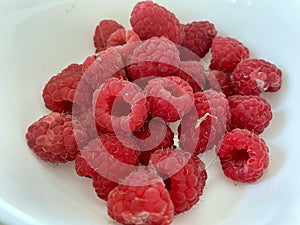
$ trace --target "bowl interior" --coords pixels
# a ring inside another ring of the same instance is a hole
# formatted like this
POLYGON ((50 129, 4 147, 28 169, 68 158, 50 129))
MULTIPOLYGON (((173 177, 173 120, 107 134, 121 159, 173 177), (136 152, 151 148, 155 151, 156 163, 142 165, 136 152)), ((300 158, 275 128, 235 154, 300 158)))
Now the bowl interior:
MULTIPOLYGON (((101 19, 115 19, 128 28, 131 9, 137 1, 126 2, 121 0, 56 1, 26 1, 18 0, 16 5, 6 0, 0 7, 0 50, 0 66, 1 70, 0 97, 2 105, 0 112, 1 124, 0 135, 1 139, 0 148, 1 157, 0 172, 1 187, 0 192, 0 220, 9 224, 71 224, 75 225, 112 224, 106 213, 105 203, 97 198, 90 181, 76 175, 73 163, 61 165, 50 165, 37 159, 26 145, 25 134, 28 126, 40 117, 48 113, 43 104, 41 95, 44 85, 50 78, 71 63, 82 63, 86 56, 94 52, 92 38, 95 27, 101 19)), ((300 155, 290 146, 295 146, 296 140, 292 140, 294 136, 296 112, 291 110, 295 103, 294 97, 299 95, 294 88, 299 79, 296 75, 298 71, 297 55, 300 46, 293 46, 299 36, 299 32, 296 28, 300 23, 297 13, 300 8, 298 3, 290 1, 246 0, 192 0, 187 2, 161 0, 157 2, 174 12, 183 24, 195 20, 209 20, 215 24, 219 34, 237 38, 250 48, 252 56, 267 59, 280 67, 284 72, 284 81, 282 89, 278 93, 264 95, 270 102, 273 108, 274 117, 270 125, 262 136, 270 147, 271 163, 267 172, 259 182, 249 185, 235 183, 224 177, 218 161, 214 161, 208 168, 208 180, 205 192, 197 206, 187 213, 177 216, 173 224, 200 224, 204 225, 221 224, 281 224, 297 215, 295 211, 296 199, 292 197, 299 186, 299 181, 294 185, 285 185, 290 183, 289 170, 294 166, 296 155, 300 155), (292 194, 282 196, 282 192, 292 194), (285 141, 287 137, 291 138, 290 142, 285 141)))

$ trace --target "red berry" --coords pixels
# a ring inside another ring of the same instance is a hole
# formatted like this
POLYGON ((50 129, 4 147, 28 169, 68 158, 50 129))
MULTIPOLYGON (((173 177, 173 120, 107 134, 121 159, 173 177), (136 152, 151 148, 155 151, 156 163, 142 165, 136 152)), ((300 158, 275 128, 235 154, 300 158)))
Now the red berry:
POLYGON ((130 225, 167 225, 171 224, 174 216, 174 207, 167 189, 166 189, 162 179, 153 173, 142 171, 132 172, 117 188, 110 192, 107 203, 107 208, 109 216, 121 224, 130 225))
POLYGON ((183 26, 172 12, 169 11, 165 8, 151 1, 141 1, 136 4, 131 14, 130 22, 132 26, 134 31, 140 36, 141 40, 146 40, 152 37, 156 36, 158 37, 163 36, 169 39, 176 44, 180 44, 184 37, 184 31, 183 26))
POLYGON ((193 89, 194 92, 202 91, 204 87, 206 81, 205 78, 205 71, 203 67, 199 62, 195 61, 181 61, 178 65, 178 67, 176 71, 171 75, 176 76, 177 76, 188 82, 193 89))
POLYGON ((85 133, 80 129, 80 125, 76 119, 70 115, 62 114, 54 112, 41 118, 37 121, 30 125, 26 134, 26 137, 28 145, 37 155, 41 159, 48 162, 55 163, 63 163, 74 160, 76 156, 79 152, 78 148, 84 144, 86 140, 85 133))
POLYGON ((80 176, 85 177, 92 178, 97 175, 97 173, 89 164, 80 152, 79 153, 76 157, 75 162, 75 167, 76 173, 80 176))
POLYGON ((258 134, 262 133, 269 124, 272 117, 272 113, 270 104, 263 98, 256 96, 249 96, 233 95, 228 98, 231 114, 231 128, 237 128, 246 129, 258 134))
POLYGON ((212 39, 216 36, 217 32, 214 25, 208 21, 194 21, 194 22, 187 24, 184 25, 185 36, 181 45, 186 48, 198 55, 202 59, 208 52, 212 44, 212 39))
POLYGON ((77 173, 81 176, 92 177, 95 190, 98 196, 102 199, 106 200, 109 193, 117 184, 120 179, 123 179, 130 174, 130 172, 138 166, 139 160, 139 150, 132 140, 128 137, 124 136, 117 136, 113 134, 103 134, 99 138, 92 141, 81 150, 81 154, 76 158, 76 164, 75 164, 77 173))
MULTIPOLYGON (((84 177, 92 178, 93 180, 93 186, 98 197, 104 200, 107 200, 108 196, 108 195, 114 188, 118 186, 118 183, 104 177, 93 169, 82 155, 83 154, 79 153, 76 158, 75 163, 75 168, 78 175, 84 177)), ((90 144, 91 146, 93 145, 96 147, 98 146, 94 143, 95 144, 90 144)), ((96 149, 94 149, 94 153, 96 152, 95 156, 96 155, 97 155, 96 149)))
POLYGON ((98 137, 103 134, 109 133, 111 132, 106 129, 101 127, 96 123, 94 115, 94 111, 92 107, 85 112, 79 115, 77 118, 80 123, 82 127, 84 132, 86 133, 88 140, 89 141, 90 141, 98 137))
POLYGON ((133 54, 129 60, 128 71, 128 75, 132 80, 136 80, 140 78, 152 76, 150 77, 163 77, 171 75, 175 71, 180 59, 179 56, 179 52, 176 47, 172 42, 167 39, 163 37, 154 37, 145 41, 136 48, 133 52, 133 54))
MULTIPOLYGON (((127 170, 132 168, 126 165, 138 166, 139 161, 139 148, 135 145, 133 140, 129 137, 125 136, 117 135, 111 133, 107 133, 102 135, 98 138, 92 141, 81 150, 81 158, 85 160, 85 164, 78 164, 77 168, 82 167, 88 167, 92 168, 96 172, 103 176, 113 178, 117 180, 123 178, 129 174, 127 170), (119 167, 116 171, 109 169, 116 168, 119 167)), ((89 172, 87 173, 82 173, 83 176, 90 175, 94 175, 89 172)), ((90 171, 90 169, 87 170, 90 171)))
POLYGON ((212 54, 211 58, 210 69, 215 70, 223 71, 227 73, 231 73, 235 68, 240 61, 244 59, 249 57, 249 52, 248 48, 244 46, 241 42, 236 39, 228 37, 226 37, 216 36, 213 40, 211 50, 212 54))
POLYGON ((268 166, 269 162, 268 149, 263 139, 259 138, 256 134, 250 131, 237 128, 225 134, 223 138, 220 142, 217 149, 217 154, 220 160, 224 174, 228 177, 236 181, 250 183, 254 182, 261 177, 268 166))
POLYGON ((140 40, 139 36, 134 31, 130 30, 126 32, 126 30, 124 29, 120 29, 111 34, 111 35, 108 40, 107 45, 108 48, 111 47, 122 45, 126 45, 124 44, 129 43, 139 42, 140 40))
POLYGON ((203 192, 206 183, 207 175, 204 163, 196 156, 190 154, 190 153, 181 150, 165 149, 164 150, 156 151, 151 157, 149 165, 165 178, 166 187, 168 188, 172 200, 174 205, 175 215, 186 211, 192 208, 198 201, 203 192))
POLYGON ((123 59, 124 65, 128 65, 128 58, 132 55, 135 48, 139 45, 141 40, 140 39, 139 37, 134 31, 130 30, 126 32, 124 29, 119 29, 111 35, 108 41, 108 47, 112 47, 117 46, 116 49, 123 59))
POLYGON ((227 99, 226 99, 224 94, 216 92, 212 90, 207 90, 203 92, 198 92, 194 94, 195 100, 194 106, 183 118, 181 122, 178 130, 179 134, 179 144, 182 149, 186 150, 195 154, 203 153, 207 150, 212 148, 221 138, 230 122, 230 111, 227 99))
POLYGON ((96 52, 99 52, 106 49, 107 47, 107 42, 109 38, 111 35, 112 34, 119 29, 124 29, 124 27, 115 21, 113 20, 102 20, 96 28, 94 36, 94 44, 96 48, 96 52))
POLYGON ((124 79, 126 78, 126 74, 122 57, 118 51, 118 48, 110 48, 106 50, 95 54, 95 61, 93 62, 93 58, 88 57, 86 60, 85 64, 87 68, 84 74, 84 79, 93 89, 94 90, 98 88, 99 87, 109 79, 113 77, 124 79), (88 64, 91 63, 90 65, 88 64))
POLYGON ((281 86, 282 80, 282 73, 280 69, 279 69, 273 64, 262 59, 246 59, 238 64, 232 75, 232 79, 235 91, 236 94, 245 95, 258 95, 263 92, 274 92, 279 90, 281 86))
POLYGON ((189 84, 185 81, 178 77, 173 76, 162 78, 160 77, 150 80, 145 88, 146 93, 150 108, 148 113, 153 117, 160 117, 167 122, 173 122, 178 120, 184 116, 190 109, 193 103, 194 99, 193 90, 189 84))
POLYGON ((116 30, 114 33, 113 32, 110 36, 107 42, 107 46, 110 47, 112 47, 126 44, 126 30, 124 29, 120 29, 116 30))
POLYGON ((140 154, 140 163, 144 165, 148 165, 150 157, 154 152, 160 149, 167 148, 173 146, 174 142, 173 140, 174 138, 174 134, 168 125, 162 120, 158 118, 154 118, 150 120, 145 122, 142 128, 134 132, 134 136, 138 138, 136 141, 136 143, 139 147, 141 151, 140 154))
POLYGON ((102 127, 114 132, 115 131, 119 131, 132 132, 142 127, 145 120, 146 120, 148 112, 148 103, 146 97, 140 88, 140 87, 135 84, 125 80, 120 80, 116 78, 111 78, 97 90, 94 94, 94 102, 95 118, 97 123, 102 127))
POLYGON ((118 186, 118 183, 104 177, 100 175, 97 175, 93 177, 93 186, 97 195, 99 198, 104 200, 107 201, 109 193, 115 188, 118 186))
POLYGON ((89 56, 84 60, 83 64, 83 68, 82 68, 84 73, 86 72, 91 65, 95 62, 99 55, 99 53, 95 53, 95 54, 89 56))
POLYGON ((230 96, 234 94, 234 90, 230 75, 222 71, 212 70, 207 74, 206 78, 207 78, 209 88, 213 90, 218 92, 222 92, 226 97, 230 96))
POLYGON ((132 43, 141 41, 141 40, 138 34, 132 30, 128 30, 126 33, 126 43, 132 43))
POLYGON ((43 94, 42 94, 44 101, 46 107, 52 111, 57 112, 72 112, 72 108, 76 105, 78 108, 87 108, 91 106, 92 91, 88 84, 83 81, 82 78, 83 73, 82 69, 82 65, 75 64, 71 64, 60 73, 58 75, 54 76, 48 81, 43 90, 43 94))

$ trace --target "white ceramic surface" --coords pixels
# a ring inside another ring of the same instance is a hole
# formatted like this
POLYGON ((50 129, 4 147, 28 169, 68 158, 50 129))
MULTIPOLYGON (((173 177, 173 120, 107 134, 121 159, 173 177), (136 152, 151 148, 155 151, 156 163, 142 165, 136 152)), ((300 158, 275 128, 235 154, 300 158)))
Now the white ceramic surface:
MULTIPOLYGON (((72 62, 81 62, 86 56, 94 51, 92 40, 94 28, 101 19, 112 18, 129 27, 129 14, 136 1, 115 0, 113 1, 103 0, 0 0, 0 122, 0 222, 9 225, 69 225, 105 225, 112 224, 106 213, 105 203, 97 198, 89 180, 78 177, 74 171, 72 163, 56 166, 50 165, 38 160, 28 148, 24 136, 28 125, 49 111, 44 108, 41 96, 42 88, 48 79, 72 62)), ((262 136, 267 142, 270 148, 271 162, 268 171, 257 183, 249 185, 237 184, 224 177, 217 161, 208 168, 208 184, 199 204, 190 211, 175 218, 173 225, 191 224, 212 225, 300 225, 300 200, 299 161, 300 157, 299 144, 299 88, 300 16, 300 2, 295 0, 288 1, 270 0, 201 0, 175 1, 159 0, 158 2, 172 10, 183 23, 195 20, 209 20, 214 22, 219 32, 239 39, 247 45, 255 56, 266 59, 278 65, 284 71, 283 86, 279 93, 265 95, 273 107, 274 117, 271 124, 262 136)))

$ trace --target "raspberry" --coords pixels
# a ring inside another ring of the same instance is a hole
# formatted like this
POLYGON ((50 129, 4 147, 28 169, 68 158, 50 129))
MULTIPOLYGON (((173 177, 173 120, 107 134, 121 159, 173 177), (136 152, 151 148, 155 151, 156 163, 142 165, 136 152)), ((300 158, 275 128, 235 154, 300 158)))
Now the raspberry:
POLYGON ((114 33, 113 32, 110 36, 107 42, 107 47, 112 47, 116 46, 123 45, 126 43, 126 30, 124 29, 120 29, 116 30, 114 33))
POLYGON ((246 129, 258 134, 262 133, 269 124, 272 117, 271 107, 269 103, 265 99, 258 96, 249 96, 233 95, 228 98, 230 108, 231 112, 231 128, 237 128, 246 129))
POLYGON ((124 178, 129 175, 131 171, 138 165, 139 161, 139 153, 138 149, 134 143, 129 137, 121 136, 117 136, 113 134, 104 134, 100 136, 100 139, 96 139, 92 141, 81 150, 81 154, 76 159, 76 170, 78 175, 83 176, 92 177, 95 190, 98 196, 102 199, 106 200, 109 193, 117 184, 119 180, 124 178))
POLYGON ((174 138, 174 134, 168 125, 162 120, 158 118, 154 118, 150 120, 145 122, 142 128, 134 132, 134 136, 140 139, 136 141, 136 143, 139 147, 141 151, 140 154, 140 163, 147 166, 149 162, 150 156, 156 151, 160 149, 167 148, 173 146, 174 142, 173 140, 174 138))
POLYGON ((216 92, 212 90, 207 90, 203 92, 198 92, 194 94, 195 101, 194 106, 183 118, 178 129, 179 137, 179 144, 181 148, 192 153, 197 154, 205 152, 207 149, 211 149, 221 138, 230 122, 230 111, 228 102, 224 94, 216 92))
POLYGON ((240 61, 244 59, 249 57, 249 51, 247 47, 246 47, 240 42, 236 39, 228 37, 226 37, 216 36, 213 40, 211 50, 212 54, 211 58, 210 69, 215 70, 223 71, 227 73, 231 73, 235 68, 240 61))
POLYGON ((98 137, 103 134, 109 133, 109 131, 99 126, 96 122, 94 116, 94 111, 92 107, 85 112, 79 115, 77 118, 80 123, 80 124, 82 127, 84 132, 86 133, 88 141, 90 141, 98 137))
POLYGON ((146 40, 152 37, 156 36, 158 37, 163 36, 169 39, 176 44, 180 44, 184 37, 184 31, 183 26, 172 12, 169 11, 165 8, 151 1, 141 1, 136 4, 131 14, 130 22, 132 26, 134 31, 140 36, 141 40, 146 40))
POLYGON ((94 94, 94 103, 95 117, 96 121, 100 126, 109 130, 110 131, 119 131, 132 132, 142 127, 145 120, 146 120, 148 112, 148 105, 146 97, 140 88, 140 87, 135 84, 125 80, 120 80, 116 78, 111 78, 97 90, 94 94))
POLYGON ((140 39, 139 37, 134 31, 130 30, 126 32, 124 29, 119 29, 111 35, 108 41, 108 47, 112 47, 117 46, 117 48, 116 49, 121 56, 125 65, 127 65, 128 64, 127 59, 132 55, 134 50, 140 43, 140 39))
POLYGON ((181 61, 178 65, 178 67, 176 71, 171 75, 176 76, 177 76, 188 82, 193 89, 194 92, 197 92, 203 90, 206 81, 205 78, 205 71, 203 67, 199 62, 193 61, 181 61))
POLYGON ((167 225, 171 224, 174 216, 174 208, 167 189, 166 189, 162 179, 158 176, 152 173, 144 171, 132 172, 117 188, 110 192, 107 203, 107 208, 109 216, 121 224, 130 225, 167 225))
POLYGON ((148 113, 153 117, 160 117, 167 122, 173 122, 178 120, 184 116, 190 109, 194 101, 193 90, 189 84, 185 81, 178 77, 172 76, 162 78, 160 77, 150 80, 145 88, 146 93, 150 108, 148 113))
POLYGON ((130 30, 126 32, 125 29, 119 29, 112 34, 108 40, 107 45, 108 48, 111 47, 122 45, 126 45, 124 44, 129 43, 139 42, 140 40, 139 36, 134 31, 130 30))
POLYGON ((96 138, 98 136, 98 132, 96 127, 97 125, 94 118, 93 114, 93 110, 91 109, 89 109, 89 110, 83 113, 78 116, 78 120, 80 123, 82 127, 84 132, 86 133, 87 137, 88 140, 92 140, 96 138))
POLYGON ((207 175, 204 164, 198 157, 191 154, 187 152, 179 150, 167 149, 163 149, 165 150, 156 151, 151 157, 149 165, 165 178, 166 187, 169 191, 172 200, 174 205, 175 214, 179 214, 188 210, 198 202, 201 195, 205 186, 207 175))
POLYGON ((115 182, 108 179, 104 177, 98 173, 90 166, 82 155, 83 154, 79 153, 76 158, 75 163, 75 168, 78 175, 84 177, 92 178, 93 180, 93 186, 98 197, 104 200, 107 200, 109 192, 119 185, 115 182))
MULTIPOLYGON (((95 55, 95 60, 87 69, 84 74, 84 78, 87 83, 93 88, 93 90, 97 89, 100 85, 104 83, 110 78, 115 77, 119 78, 124 79, 126 78, 126 74, 122 58, 117 49, 118 48, 110 48, 106 50, 101 52, 100 52, 95 55)), ((87 57, 85 65, 87 66, 92 60, 87 57)))
POLYGON ((242 61, 242 62, 238 64, 232 75, 232 79, 235 91, 236 94, 245 95, 258 95, 263 92, 274 92, 279 90, 281 86, 282 80, 282 73, 280 69, 279 69, 273 64, 262 59, 246 59, 242 61))
POLYGON ((43 90, 43 94, 42 94, 44 101, 46 107, 52 111, 57 112, 72 112, 72 108, 75 104, 79 107, 86 108, 91 106, 91 102, 87 100, 92 99, 92 92, 88 84, 81 80, 83 74, 82 69, 82 65, 75 64, 71 64, 65 69, 60 73, 58 75, 54 76, 48 81, 43 90))
POLYGON ((79 152, 78 148, 84 144, 86 140, 85 132, 84 134, 81 129, 73 128, 73 124, 76 124, 76 127, 81 127, 78 123, 75 118, 70 115, 62 114, 56 112, 52 112, 52 113, 41 118, 30 126, 29 127, 26 136, 27 141, 28 145, 35 153, 39 158, 45 161, 53 163, 63 163, 74 160, 76 156, 79 152))
POLYGON ((217 32, 214 25, 208 21, 194 21, 194 22, 187 24, 184 25, 185 36, 181 45, 186 48, 198 55, 202 59, 208 52, 212 44, 212 39, 216 36, 217 32))
POLYGON ((268 166, 269 162, 268 149, 263 139, 259 138, 256 134, 250 131, 237 128, 228 133, 224 135, 223 140, 219 144, 217 150, 217 154, 220 160, 224 174, 228 177, 236 181, 250 183, 254 182, 261 177, 268 166))
POLYGON ((106 49, 107 47, 107 42, 109 38, 111 35, 112 34, 119 29, 124 29, 124 27, 113 20, 102 20, 96 28, 94 36, 94 44, 96 48, 96 52, 99 52, 106 49))
POLYGON ((108 196, 111 191, 118 186, 118 183, 112 181, 100 175, 97 175, 93 177, 93 186, 97 195, 100 199, 102 199, 106 201, 108 200, 108 196))
POLYGON ((82 69, 84 73, 86 72, 91 65, 95 62, 99 55, 99 53, 95 53, 95 54, 89 56, 85 59, 83 63, 83 67, 82 69))
POLYGON ((75 160, 75 167, 76 173, 80 176, 85 177, 92 178, 97 175, 97 173, 87 162, 81 153, 79 151, 79 155, 78 153, 75 160))
POLYGON ((139 78, 152 76, 153 77, 163 77, 168 76, 175 71, 178 64, 180 60, 179 56, 179 52, 176 47, 172 42, 167 39, 163 37, 153 37, 153 38, 146 40, 135 49, 132 56, 129 60, 128 71, 128 75, 130 79, 135 80, 139 79, 139 78))
POLYGON ((230 75, 222 71, 212 70, 206 76, 208 82, 209 88, 210 88, 215 91, 220 92, 222 92, 226 97, 230 96, 234 94, 234 90, 230 75))

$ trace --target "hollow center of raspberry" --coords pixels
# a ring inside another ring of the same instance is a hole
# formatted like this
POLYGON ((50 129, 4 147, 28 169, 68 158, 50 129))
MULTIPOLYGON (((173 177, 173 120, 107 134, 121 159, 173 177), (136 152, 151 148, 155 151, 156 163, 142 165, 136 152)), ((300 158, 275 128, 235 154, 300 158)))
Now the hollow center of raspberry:
POLYGON ((112 100, 111 115, 117 117, 127 116, 131 111, 131 105, 129 103, 125 102, 123 98, 121 97, 117 97, 112 100))
POLYGON ((247 162, 247 161, 250 157, 248 153, 245 149, 241 149, 241 150, 235 148, 235 150, 234 148, 231 155, 232 161, 231 159, 232 165, 236 168, 240 168, 244 167, 244 166, 247 162))

